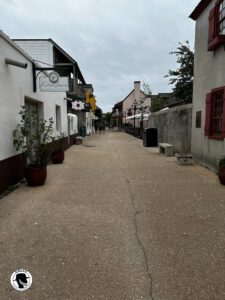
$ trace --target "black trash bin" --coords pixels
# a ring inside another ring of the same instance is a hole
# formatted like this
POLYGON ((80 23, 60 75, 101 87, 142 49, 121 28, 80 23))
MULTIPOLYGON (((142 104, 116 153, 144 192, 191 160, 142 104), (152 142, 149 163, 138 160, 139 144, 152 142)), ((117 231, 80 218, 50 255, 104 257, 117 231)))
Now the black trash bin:
POLYGON ((157 128, 145 128, 143 134, 143 145, 146 147, 157 147, 158 145, 158 137, 157 128))

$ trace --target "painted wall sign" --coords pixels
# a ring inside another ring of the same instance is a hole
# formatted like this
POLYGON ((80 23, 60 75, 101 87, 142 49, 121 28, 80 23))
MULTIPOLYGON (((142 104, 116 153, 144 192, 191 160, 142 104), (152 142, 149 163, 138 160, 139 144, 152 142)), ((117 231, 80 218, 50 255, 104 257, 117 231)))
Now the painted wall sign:
POLYGON ((59 77, 57 81, 53 82, 53 80, 51 80, 50 82, 49 77, 40 77, 39 80, 39 87, 41 92, 64 92, 69 91, 68 77, 59 77))

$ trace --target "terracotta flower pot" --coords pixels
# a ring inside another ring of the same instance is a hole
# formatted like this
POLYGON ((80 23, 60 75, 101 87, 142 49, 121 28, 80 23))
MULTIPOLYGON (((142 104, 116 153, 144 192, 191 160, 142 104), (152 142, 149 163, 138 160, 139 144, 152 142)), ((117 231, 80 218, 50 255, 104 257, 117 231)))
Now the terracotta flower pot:
POLYGON ((59 164, 63 163, 64 159, 64 150, 56 150, 58 151, 54 151, 52 155, 52 160, 54 164, 59 164))
POLYGON ((223 166, 222 168, 220 165, 218 175, 220 181, 222 185, 225 185, 225 167, 223 166))
POLYGON ((27 181, 29 186, 40 186, 44 184, 46 180, 47 176, 47 167, 45 166, 46 167, 31 166, 27 166, 26 168, 25 177, 27 181))

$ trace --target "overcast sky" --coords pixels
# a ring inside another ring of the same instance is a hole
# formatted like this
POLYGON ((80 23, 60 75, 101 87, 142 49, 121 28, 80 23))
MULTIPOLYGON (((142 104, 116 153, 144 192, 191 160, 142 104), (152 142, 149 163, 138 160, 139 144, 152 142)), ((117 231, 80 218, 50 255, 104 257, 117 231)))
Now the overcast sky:
POLYGON ((200 0, 78 0, 0 0, 0 29, 12 38, 52 38, 57 43, 77 61, 87 83, 93 84, 98 105, 105 111, 110 111, 115 103, 124 99, 133 88, 133 81, 138 80, 150 84, 153 93, 164 92, 170 92, 172 87, 168 83, 168 78, 164 78, 170 68, 176 68, 176 58, 167 53, 176 49, 179 43, 189 40, 191 45, 194 46, 194 30, 195 22, 187 18, 200 0))

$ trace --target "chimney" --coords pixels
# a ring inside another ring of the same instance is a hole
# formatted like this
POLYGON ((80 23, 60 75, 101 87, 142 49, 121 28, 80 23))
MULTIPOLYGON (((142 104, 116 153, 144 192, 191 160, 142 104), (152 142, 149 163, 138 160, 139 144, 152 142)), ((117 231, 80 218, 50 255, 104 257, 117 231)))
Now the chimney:
POLYGON ((140 92, 140 86, 141 82, 139 81, 134 81, 135 98, 138 103, 140 100, 140 95, 141 97, 140 92))

